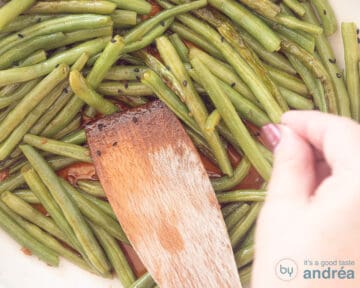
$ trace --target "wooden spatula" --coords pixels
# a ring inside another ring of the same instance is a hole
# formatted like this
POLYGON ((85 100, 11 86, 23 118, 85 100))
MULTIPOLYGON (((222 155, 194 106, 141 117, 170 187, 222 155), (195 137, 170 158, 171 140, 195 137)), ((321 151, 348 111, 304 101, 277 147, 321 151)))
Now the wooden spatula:
POLYGON ((232 250, 218 202, 206 172, 194 147, 179 121, 162 103, 156 101, 145 106, 99 120, 87 127, 87 137, 91 152, 99 178, 109 200, 127 236, 146 267, 160 287, 236 288, 241 286, 232 250))

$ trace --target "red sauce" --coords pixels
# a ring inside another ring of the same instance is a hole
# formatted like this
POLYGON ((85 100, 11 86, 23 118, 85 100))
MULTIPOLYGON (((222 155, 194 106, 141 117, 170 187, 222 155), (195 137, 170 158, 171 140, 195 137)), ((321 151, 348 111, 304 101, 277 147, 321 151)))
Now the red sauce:
POLYGON ((139 277, 143 275, 146 271, 146 269, 142 263, 138 256, 132 247, 128 245, 122 243, 120 244, 125 255, 128 260, 133 271, 137 277, 139 277))
POLYGON ((27 248, 23 247, 20 249, 25 255, 30 256, 32 255, 32 252, 27 248))
POLYGON ((71 165, 63 169, 58 171, 57 174, 72 184, 76 184, 78 180, 98 180, 98 176, 96 174, 95 168, 93 164, 91 163, 87 163, 79 162, 71 165))
POLYGON ((1 170, 0 173, 0 182, 6 179, 9 175, 9 170, 7 169, 3 169, 5 170, 1 170))
POLYGON ((39 204, 32 204, 33 207, 41 213, 46 216, 50 216, 49 215, 47 211, 44 207, 43 205, 39 204))
POLYGON ((141 19, 144 20, 148 19, 158 14, 162 9, 162 7, 153 0, 148 0, 148 2, 152 5, 152 9, 150 13, 146 15, 141 16, 141 19))

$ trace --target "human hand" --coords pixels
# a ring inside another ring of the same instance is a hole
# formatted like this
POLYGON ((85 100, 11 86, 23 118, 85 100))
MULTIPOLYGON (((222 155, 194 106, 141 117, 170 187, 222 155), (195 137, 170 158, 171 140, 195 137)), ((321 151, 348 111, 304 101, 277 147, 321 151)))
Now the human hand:
POLYGON ((274 168, 267 199, 258 220, 256 238, 256 251, 253 275, 253 288, 280 288, 284 287, 319 288, 333 288, 360 287, 360 180, 359 166, 360 162, 360 125, 347 119, 317 112, 302 112, 296 111, 286 113, 282 118, 282 124, 277 126, 272 125, 264 128, 264 132, 276 146, 274 168), (298 269, 297 277, 290 281, 280 280, 275 271, 280 260, 290 258, 296 262, 298 269), (337 271, 334 279, 304 279, 304 270, 318 269, 322 271, 329 267, 337 271), (337 266, 325 265, 330 263, 323 263, 325 267, 305 266, 305 260, 318 260, 321 266, 321 261, 338 260, 337 266), (347 260, 356 261, 354 266, 340 265, 339 260, 347 260), (338 272, 342 266, 346 273, 345 279, 339 279, 338 272), (348 269, 354 270, 355 279, 348 280, 348 269), (277 142, 278 134, 281 140, 277 142))

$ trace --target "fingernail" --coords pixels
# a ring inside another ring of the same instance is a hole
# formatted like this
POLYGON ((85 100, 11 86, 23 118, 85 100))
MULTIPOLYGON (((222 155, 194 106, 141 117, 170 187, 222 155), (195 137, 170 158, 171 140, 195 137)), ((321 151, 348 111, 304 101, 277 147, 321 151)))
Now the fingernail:
POLYGON ((269 146, 270 149, 273 150, 276 148, 280 141, 281 137, 281 132, 278 126, 274 124, 270 124, 263 126, 261 130, 261 133, 264 139, 269 146))

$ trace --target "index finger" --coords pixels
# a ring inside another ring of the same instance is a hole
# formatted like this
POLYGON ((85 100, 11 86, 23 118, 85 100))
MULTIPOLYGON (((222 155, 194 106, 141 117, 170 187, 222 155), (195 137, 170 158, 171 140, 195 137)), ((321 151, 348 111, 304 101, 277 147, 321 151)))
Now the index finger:
POLYGON ((292 111, 284 114, 282 118, 282 123, 295 131, 300 136, 307 141, 323 154, 323 155, 333 172, 336 171, 342 172, 346 170, 355 170, 360 160, 360 125, 352 120, 342 117, 337 116, 314 111, 292 111))

